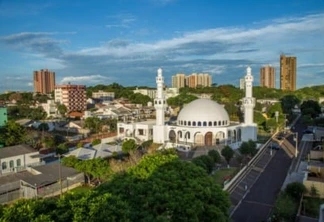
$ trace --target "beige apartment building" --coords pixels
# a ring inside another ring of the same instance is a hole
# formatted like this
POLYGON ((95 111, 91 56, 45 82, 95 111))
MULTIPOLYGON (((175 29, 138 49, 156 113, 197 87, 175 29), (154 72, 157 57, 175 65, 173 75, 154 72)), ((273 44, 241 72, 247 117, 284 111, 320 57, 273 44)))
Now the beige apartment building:
POLYGON ((48 94, 54 91, 55 87, 55 72, 52 72, 47 69, 42 69, 38 71, 34 71, 33 73, 34 91, 35 93, 48 94))
POLYGON ((67 108, 68 112, 77 111, 81 112, 86 110, 86 86, 84 85, 72 85, 69 84, 65 85, 61 85, 55 86, 55 102, 57 103, 64 104, 67 108))
POLYGON ((297 58, 295 57, 286 57, 285 55, 281 55, 280 58, 280 89, 282 90, 295 91, 296 89, 296 74, 297 58))
POLYGON ((172 87, 175 88, 182 88, 186 86, 186 78, 185 74, 177 74, 173 76, 172 77, 172 87))
POLYGON ((199 73, 200 74, 195 73, 191 73, 193 74, 187 76, 184 74, 177 74, 174 76, 172 76, 172 87, 176 88, 191 87, 189 88, 206 87, 210 87, 212 84, 212 79, 211 75, 207 74, 199 73))
POLYGON ((271 88, 275 88, 275 68, 269 65, 265 66, 260 68, 260 86, 263 87, 271 88))

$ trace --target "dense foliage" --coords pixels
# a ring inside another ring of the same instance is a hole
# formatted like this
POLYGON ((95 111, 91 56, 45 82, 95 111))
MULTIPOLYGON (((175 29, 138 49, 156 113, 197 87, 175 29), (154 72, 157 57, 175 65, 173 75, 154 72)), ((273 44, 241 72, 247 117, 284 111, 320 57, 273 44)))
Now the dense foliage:
MULTIPOLYGON (((215 221, 224 222, 228 221, 230 204, 228 194, 221 189, 202 169, 189 162, 179 160, 177 156, 173 154, 163 154, 159 153, 154 155, 145 156, 137 166, 131 168, 126 172, 121 174, 117 174, 109 181, 94 190, 82 194, 72 193, 68 194, 56 199, 21 200, 9 206, 4 207, 0 212, 1 221, 54 221, 58 222, 63 221, 215 221)), ((80 162, 75 159, 70 159, 68 165, 76 165, 80 162)))
POLYGON ((5 144, 5 146, 11 146, 23 143, 26 141, 26 130, 24 127, 13 121, 8 121, 5 125, 4 127, 0 128, 0 143, 5 144))

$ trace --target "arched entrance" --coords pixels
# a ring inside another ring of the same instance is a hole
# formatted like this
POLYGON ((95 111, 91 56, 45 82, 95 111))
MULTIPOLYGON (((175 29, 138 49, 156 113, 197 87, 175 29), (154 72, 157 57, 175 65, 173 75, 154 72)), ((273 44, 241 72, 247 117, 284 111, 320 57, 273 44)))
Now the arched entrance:
POLYGON ((212 132, 207 132, 205 135, 205 146, 212 146, 213 135, 212 132))
POLYGON ((194 141, 195 145, 199 146, 203 146, 204 144, 204 136, 199 132, 197 132, 194 137, 194 141))
POLYGON ((176 141, 176 134, 174 130, 171 130, 169 133, 169 141, 173 143, 177 142, 176 141))

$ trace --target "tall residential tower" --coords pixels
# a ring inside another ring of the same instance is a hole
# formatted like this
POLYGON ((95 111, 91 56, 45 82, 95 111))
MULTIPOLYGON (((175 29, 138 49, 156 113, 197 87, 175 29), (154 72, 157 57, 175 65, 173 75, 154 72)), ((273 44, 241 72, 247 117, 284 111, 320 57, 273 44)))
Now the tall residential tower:
POLYGON ((280 89, 282 90, 295 91, 296 89, 296 67, 297 61, 296 57, 286 57, 285 55, 281 55, 280 58, 280 89))
POLYGON ((275 88, 275 68, 270 66, 271 65, 266 65, 268 66, 261 67, 260 70, 260 86, 263 87, 271 88, 275 88))
POLYGON ((52 72, 47 69, 42 69, 39 71, 35 71, 33 72, 34 86, 34 91, 35 93, 48 94, 54 91, 55 87, 55 72, 52 72))

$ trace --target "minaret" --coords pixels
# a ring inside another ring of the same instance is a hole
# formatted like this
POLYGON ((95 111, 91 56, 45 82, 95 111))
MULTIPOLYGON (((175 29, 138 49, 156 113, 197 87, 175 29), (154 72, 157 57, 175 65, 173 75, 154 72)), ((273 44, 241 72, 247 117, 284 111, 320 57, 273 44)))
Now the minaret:
POLYGON ((245 78, 245 97, 243 98, 244 114, 244 124, 247 125, 254 125, 254 119, 253 121, 254 116, 255 98, 252 97, 253 77, 251 73, 251 68, 249 67, 248 66, 247 71, 245 78))
POLYGON ((154 106, 156 110, 156 124, 153 128, 153 142, 156 143, 164 143, 165 139, 165 111, 167 106, 163 91, 164 81, 164 79, 162 75, 162 70, 160 67, 157 71, 157 75, 156 79, 157 89, 156 97, 154 100, 154 106))

